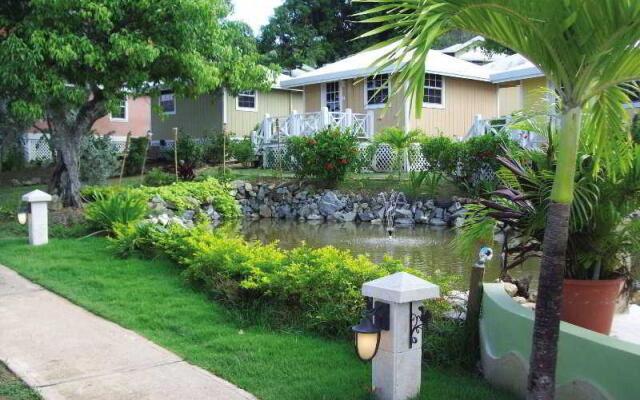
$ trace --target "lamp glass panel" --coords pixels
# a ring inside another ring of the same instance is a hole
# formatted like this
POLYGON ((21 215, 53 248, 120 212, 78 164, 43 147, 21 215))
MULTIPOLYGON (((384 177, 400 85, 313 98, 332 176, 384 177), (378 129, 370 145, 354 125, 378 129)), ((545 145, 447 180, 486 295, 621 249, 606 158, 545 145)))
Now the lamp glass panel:
POLYGON ((24 225, 26 224, 27 220, 27 213, 25 212, 19 212, 17 215, 18 220, 19 224, 24 225))
POLYGON ((368 360, 372 359, 375 355, 377 349, 379 337, 379 333, 356 333, 356 347, 358 355, 362 360, 368 360))

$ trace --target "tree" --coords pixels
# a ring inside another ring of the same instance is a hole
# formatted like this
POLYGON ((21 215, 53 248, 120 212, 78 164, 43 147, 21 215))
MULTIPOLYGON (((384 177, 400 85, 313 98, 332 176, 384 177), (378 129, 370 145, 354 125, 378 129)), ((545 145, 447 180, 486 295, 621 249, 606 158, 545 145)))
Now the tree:
POLYGON ((8 99, 8 109, 15 115, 45 120, 48 124, 57 156, 56 165, 50 186, 67 206, 80 207, 78 153, 81 138, 88 133, 96 120, 107 115, 126 96, 156 95, 161 87, 173 89, 179 95, 194 96, 224 87, 233 92, 245 89, 268 89, 270 71, 258 64, 260 58, 245 25, 226 21, 230 8, 227 0, 202 0, 180 1, 171 0, 139 1, 113 0, 34 0, 28 1, 13 0, 1 7, 0 56, 0 98, 8 99))
POLYGON ((557 118, 559 130, 554 177, 544 236, 537 305, 536 309, 528 389, 528 399, 550 399, 554 397, 556 364, 563 279, 570 213, 573 200, 578 141, 582 129, 587 125, 597 133, 590 144, 598 157, 597 162, 607 166, 608 174, 628 167, 630 160, 615 149, 619 136, 629 134, 624 125, 629 121, 622 104, 629 101, 629 93, 620 85, 640 78, 640 3, 636 0, 543 0, 533 1, 511 0, 362 0, 376 5, 364 13, 367 22, 384 24, 373 32, 397 32, 396 45, 378 63, 379 69, 410 57, 396 77, 396 94, 401 92, 403 82, 408 84, 418 115, 422 107, 417 98, 421 98, 425 79, 425 58, 437 37, 455 28, 481 35, 521 54, 536 64, 555 85, 560 101, 557 118), (582 113, 588 104, 590 112, 582 113))

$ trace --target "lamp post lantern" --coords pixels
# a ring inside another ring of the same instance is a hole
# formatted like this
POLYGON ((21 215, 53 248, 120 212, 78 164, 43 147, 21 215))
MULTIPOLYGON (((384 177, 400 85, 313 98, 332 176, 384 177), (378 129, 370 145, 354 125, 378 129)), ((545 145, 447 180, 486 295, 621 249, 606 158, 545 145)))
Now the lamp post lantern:
POLYGON ((423 300, 439 297, 439 287, 431 283, 405 272, 400 272, 365 283, 362 288, 362 294, 370 299, 374 306, 368 310, 360 324, 353 327, 357 353, 362 360, 372 359, 372 386, 377 399, 384 400, 408 400, 416 397, 420 391, 422 360, 422 336, 421 331, 426 323, 429 313, 424 309, 423 300))
POLYGON ((35 190, 22 196, 22 201, 28 204, 26 208, 22 209, 18 212, 18 219, 20 223, 28 222, 29 234, 29 243, 32 245, 42 245, 48 243, 48 204, 52 199, 51 195, 39 190, 35 190))

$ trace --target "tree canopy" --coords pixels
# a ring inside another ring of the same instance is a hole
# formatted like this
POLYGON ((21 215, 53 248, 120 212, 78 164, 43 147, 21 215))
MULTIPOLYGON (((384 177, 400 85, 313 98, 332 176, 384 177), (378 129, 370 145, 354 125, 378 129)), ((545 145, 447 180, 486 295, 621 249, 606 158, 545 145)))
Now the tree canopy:
MULTIPOLYGON (((244 24, 225 20, 231 9, 227 0, 142 0, 138 1, 122 0, 11 0, 0 6, 0 66, 0 98, 8 100, 8 110, 20 118, 45 119, 53 124, 52 137, 61 139, 59 149, 66 160, 59 160, 67 171, 75 169, 78 135, 86 134, 96 120, 106 115, 126 95, 136 96, 157 93, 160 87, 169 88, 184 96, 194 96, 224 87, 233 92, 245 89, 267 89, 270 85, 270 70, 260 64, 261 57, 256 50, 255 41, 244 24)), ((78 206, 79 198, 75 187, 68 191, 65 203, 78 206)))

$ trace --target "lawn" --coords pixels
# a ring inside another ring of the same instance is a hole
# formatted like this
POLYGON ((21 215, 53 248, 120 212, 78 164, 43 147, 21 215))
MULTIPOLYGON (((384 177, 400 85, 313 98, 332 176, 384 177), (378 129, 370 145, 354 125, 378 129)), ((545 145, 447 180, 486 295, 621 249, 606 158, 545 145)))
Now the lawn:
MULTIPOLYGON (((32 248, 25 244, 26 238, 6 238, 0 240, 0 263, 9 266, 25 276, 101 316, 133 330, 178 354, 185 359, 226 379, 264 399, 369 399, 370 365, 358 361, 350 343, 316 337, 306 333, 275 331, 234 313, 187 286, 175 266, 163 260, 117 259, 108 249, 104 238, 70 239, 55 239, 47 246, 32 248)), ((425 367, 423 371, 423 387, 420 399, 509 399, 513 398, 490 387, 482 380, 464 373, 425 367)))
POLYGON ((20 380, 0 362, 0 400, 37 400, 41 398, 32 389, 27 386, 20 380))

